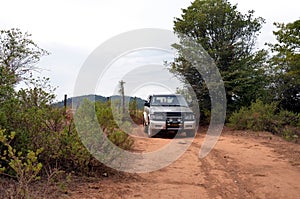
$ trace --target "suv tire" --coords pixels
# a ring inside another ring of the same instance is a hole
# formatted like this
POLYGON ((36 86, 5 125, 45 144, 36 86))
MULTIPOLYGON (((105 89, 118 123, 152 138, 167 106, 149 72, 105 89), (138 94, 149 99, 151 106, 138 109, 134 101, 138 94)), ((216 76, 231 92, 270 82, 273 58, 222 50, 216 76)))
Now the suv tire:
POLYGON ((150 128, 150 122, 147 127, 147 134, 149 138, 152 138, 154 136, 154 132, 153 129, 150 128))

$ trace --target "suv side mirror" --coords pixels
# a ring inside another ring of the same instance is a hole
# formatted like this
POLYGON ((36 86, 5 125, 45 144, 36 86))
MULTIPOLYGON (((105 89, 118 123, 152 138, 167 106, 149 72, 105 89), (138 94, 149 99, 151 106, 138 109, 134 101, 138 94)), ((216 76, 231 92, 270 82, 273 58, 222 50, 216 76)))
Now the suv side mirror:
POLYGON ((150 103, 149 102, 145 101, 144 106, 150 107, 150 103))

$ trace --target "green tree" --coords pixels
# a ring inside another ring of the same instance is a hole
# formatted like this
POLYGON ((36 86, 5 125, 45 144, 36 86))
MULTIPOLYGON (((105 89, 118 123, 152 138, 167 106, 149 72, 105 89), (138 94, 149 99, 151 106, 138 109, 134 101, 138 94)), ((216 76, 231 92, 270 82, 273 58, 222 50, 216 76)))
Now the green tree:
POLYGON ((25 75, 30 74, 32 71, 37 70, 36 64, 39 62, 41 57, 48 54, 48 52, 42 49, 35 43, 31 39, 31 34, 27 33, 23 33, 18 29, 12 29, 8 30, 0 30, 0 62, 1 72, 3 72, 10 78, 10 82, 13 84, 17 83, 23 79, 25 75))
POLYGON ((24 198, 29 198, 28 192, 29 184, 34 181, 42 168, 42 163, 38 159, 41 152, 42 154, 42 146, 45 145, 47 140, 45 124, 49 119, 49 113, 50 103, 54 96, 43 87, 49 83, 48 79, 39 79, 35 80, 32 75, 32 72, 39 69, 35 66, 42 56, 48 54, 46 51, 38 47, 30 38, 31 34, 23 33, 18 29, 12 29, 10 30, 0 30, 0 129, 3 129, 0 134, 0 156, 1 174, 16 178, 18 182, 17 193, 17 197, 24 198), (22 81, 26 81, 29 88, 16 91, 15 86, 22 81), (10 141, 6 142, 9 134, 10 141))
POLYGON ((274 92, 274 100, 280 101, 280 107, 287 110, 300 113, 300 19, 288 24, 280 23, 273 23, 279 29, 273 33, 276 36, 277 42, 276 44, 269 44, 274 55, 270 61, 273 71, 273 81, 271 85, 272 89, 274 92))
MULTIPOLYGON (((11 122, 13 122, 16 115, 16 107, 14 107, 18 105, 18 99, 17 94, 14 89, 16 85, 22 80, 26 80, 28 83, 33 84, 32 72, 39 69, 36 66, 42 56, 48 54, 48 52, 38 47, 39 46, 30 39, 31 35, 28 33, 23 33, 18 29, 12 29, 10 30, 0 30, 0 128, 6 128, 7 130, 11 130, 12 126, 11 122)), ((35 84, 38 83, 36 80, 35 84)))
POLYGON ((15 83, 14 79, 15 79, 13 75, 11 74, 7 68, 0 64, 0 105, 2 105, 4 101, 9 99, 13 96, 15 92, 14 91, 14 83, 15 83))
MULTIPOLYGON (((254 11, 248 11, 247 15, 239 12, 236 5, 232 5, 226 0, 196 0, 186 9, 182 9, 183 13, 181 18, 176 18, 174 22, 174 31, 179 37, 186 36, 202 46, 214 60, 221 74, 225 84, 226 94, 228 105, 228 111, 231 112, 238 109, 242 106, 249 105, 257 98, 261 98, 265 97, 264 90, 267 81, 264 77, 265 71, 264 66, 267 53, 262 50, 255 52, 255 42, 264 21, 262 18, 254 18, 254 11)), ((209 115, 210 105, 210 99, 208 91, 203 78, 198 72, 182 55, 183 44, 177 44, 173 46, 178 50, 179 56, 169 65, 171 71, 182 78, 184 82, 190 84, 197 95, 202 115, 209 115)))

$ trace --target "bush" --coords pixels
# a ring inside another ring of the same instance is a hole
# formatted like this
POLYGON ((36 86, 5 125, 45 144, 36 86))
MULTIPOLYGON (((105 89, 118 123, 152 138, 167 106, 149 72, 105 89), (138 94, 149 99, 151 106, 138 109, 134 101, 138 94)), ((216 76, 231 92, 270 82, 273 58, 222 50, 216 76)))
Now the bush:
MULTIPOLYGON (((107 102, 97 102, 95 107, 96 109, 96 113, 98 120, 99 124, 103 131, 107 136, 109 140, 117 146, 123 149, 130 150, 133 144, 133 141, 128 135, 126 132, 131 132, 132 130, 132 126, 133 124, 131 118, 127 117, 126 117, 121 113, 113 106, 113 109, 110 101, 107 102)), ((87 103, 89 102, 84 102, 87 103)))
POLYGON ((292 112, 285 110, 281 110, 278 115, 278 118, 283 126, 285 125, 298 126, 298 124, 300 120, 300 114, 296 114, 292 112))
POLYGON ((139 125, 143 124, 143 110, 137 110, 133 113, 130 113, 130 117, 134 124, 139 125))
POLYGON ((270 126, 274 125, 276 123, 275 114, 275 113, 277 109, 277 104, 275 103, 267 104, 263 104, 263 102, 259 100, 255 101, 257 102, 251 104, 251 105, 248 109, 247 107, 243 107, 238 111, 234 112, 229 119, 229 125, 237 129, 243 130, 246 129, 250 129, 256 131, 270 130, 270 126))
POLYGON ((16 192, 16 198, 29 198, 29 185, 34 181, 39 179, 38 175, 42 168, 42 164, 38 160, 39 155, 43 150, 42 148, 35 151, 28 150, 27 154, 20 151, 18 151, 9 144, 12 142, 15 137, 15 133, 13 131, 9 136, 5 131, 0 129, 0 144, 2 145, 1 156, 0 173, 5 174, 9 176, 12 176, 17 179, 18 185, 16 192), (9 174, 13 172, 12 175, 9 174))
MULTIPOLYGON (((102 163, 96 160, 85 147, 82 143, 80 138, 77 133, 71 114, 67 113, 65 109, 60 109, 49 106, 22 106, 18 102, 15 108, 19 106, 17 114, 10 126, 15 132, 9 130, 5 131, 1 131, 0 138, 0 156, 1 174, 18 180, 18 185, 14 196, 21 195, 28 199, 28 187, 36 178, 38 173, 44 179, 48 180, 53 177, 55 173, 64 173, 67 177, 69 172, 86 175, 97 175, 108 169, 102 163)), ((119 145, 126 147, 130 145, 123 144, 129 141, 122 137, 123 142, 117 139, 119 145)))
POLYGON ((108 135, 109 140, 117 146, 123 149, 127 150, 131 149, 133 144, 133 140, 131 139, 130 138, 126 133, 120 130, 116 130, 112 132, 108 135))
MULTIPOLYGON (((19 184, 16 195, 19 198, 29 198, 28 189, 28 185, 32 182, 38 179, 38 174, 48 179, 62 173, 75 171, 86 174, 97 169, 102 170, 104 166, 93 158, 89 151, 86 149, 77 133, 71 114, 66 113, 67 110, 55 108, 51 105, 55 97, 53 93, 54 90, 50 84, 48 78, 33 78, 32 72, 36 70, 35 64, 37 64, 41 56, 48 54, 46 51, 40 48, 29 38, 30 34, 22 32, 16 29, 5 31, 0 30, 0 52, 2 56, 0 58, 0 165, 0 174, 17 180, 19 184), (15 91, 17 84, 22 82, 27 87, 15 91)), ((118 145, 125 148, 130 148, 132 142, 127 135, 119 131, 112 117, 111 111, 104 103, 99 109, 99 121, 107 130, 112 140, 118 145)), ((97 143, 97 137, 87 137, 96 141, 97 143)), ((14 198, 12 195, 6 198, 14 198)))
MULTIPOLYGON (((0 156, 1 174, 16 179, 19 183, 16 195, 21 195, 27 198, 28 192, 28 185, 36 179, 38 174, 44 179, 48 180, 58 173, 64 173, 67 177, 69 172, 76 172, 76 174, 91 175, 101 173, 107 169, 102 163, 98 161, 92 156, 91 151, 106 149, 99 140, 99 135, 95 136, 94 132, 99 132, 99 126, 85 128, 87 136, 80 137, 75 127, 72 114, 63 108, 56 108, 51 105, 54 96, 46 91, 40 86, 26 89, 22 89, 15 93, 7 99, 0 99, 0 129, 6 129, 6 131, 1 131, 0 138, 0 156), (81 141, 89 139, 91 146, 85 146, 81 141)), ((133 142, 127 134, 120 129, 114 120, 111 108, 108 103, 100 103, 96 105, 96 114, 98 117, 93 118, 103 127, 107 137, 116 145, 127 150, 131 148, 133 142)), ((83 109, 95 109, 95 104, 91 102, 83 102, 83 109)), ((120 117, 123 127, 127 129, 130 125, 120 117)), ((88 125, 90 122, 81 117, 83 125, 88 125)))
POLYGON ((299 137, 295 132, 295 129, 292 128, 287 126, 288 127, 283 128, 282 131, 282 137, 288 141, 290 141, 297 142, 297 141, 299 137))
POLYGON ((243 130, 247 129, 257 131, 268 131, 274 134, 280 135, 288 140, 297 140, 299 135, 297 135, 300 121, 300 114, 296 114, 292 112, 285 110, 277 110, 277 103, 265 104, 262 101, 258 100, 254 103, 252 103, 250 107, 243 107, 238 111, 234 112, 229 119, 229 126, 230 126, 236 129, 243 130))

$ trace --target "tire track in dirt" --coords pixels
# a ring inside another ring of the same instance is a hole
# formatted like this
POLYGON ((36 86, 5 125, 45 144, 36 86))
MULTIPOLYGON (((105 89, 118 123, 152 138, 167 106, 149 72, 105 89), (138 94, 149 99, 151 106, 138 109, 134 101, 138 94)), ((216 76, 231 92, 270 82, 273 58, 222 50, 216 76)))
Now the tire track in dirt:
POLYGON ((213 150, 206 158, 202 159, 203 169, 205 173, 205 179, 208 184, 207 190, 209 194, 210 198, 253 198, 253 193, 251 187, 254 187, 248 182, 250 181, 245 182, 239 177, 239 173, 241 169, 239 167, 235 162, 235 160, 229 159, 229 155, 223 155, 224 153, 218 150, 213 150))
MULTIPOLYGON (((205 192, 206 187, 204 183, 204 177, 203 173, 201 169, 201 162, 196 155, 199 149, 192 146, 187 149, 185 154, 172 164, 162 169, 150 173, 140 174, 142 181, 150 186, 151 190, 149 191, 145 189, 143 190, 144 194, 142 198, 176 198, 180 199, 185 198, 209 198, 206 191, 205 192)), ((154 140, 156 144, 156 148, 158 143, 162 144, 170 142, 168 139, 155 138, 150 140, 154 140)), ((145 144, 140 143, 144 147, 144 151, 148 151, 152 149, 153 146, 145 144)), ((181 139, 178 139, 179 144, 181 139)), ((131 198, 130 196, 127 198, 131 198)))
POLYGON ((237 180, 236 184, 239 188, 239 198, 298 198, 300 194, 300 186, 298 182, 300 178, 300 167, 291 164, 289 158, 282 154, 273 151, 279 150, 284 146, 292 146, 294 147, 292 151, 299 151, 300 146, 286 141, 282 142, 282 139, 274 140, 273 142, 269 141, 267 146, 264 138, 260 137, 235 136, 229 135, 222 135, 222 139, 218 143, 214 150, 218 153, 212 153, 212 155, 219 154, 216 158, 225 165, 225 171, 229 171, 234 168, 233 174, 237 180), (283 145, 277 145, 279 140, 283 145), (224 164, 227 160, 228 164, 224 164), (223 161, 221 161, 223 156, 223 161))

